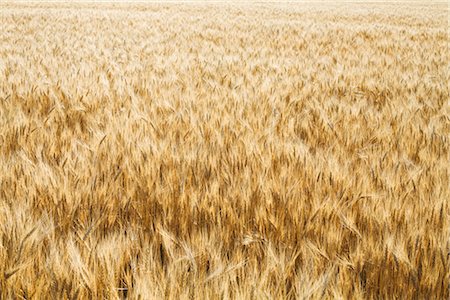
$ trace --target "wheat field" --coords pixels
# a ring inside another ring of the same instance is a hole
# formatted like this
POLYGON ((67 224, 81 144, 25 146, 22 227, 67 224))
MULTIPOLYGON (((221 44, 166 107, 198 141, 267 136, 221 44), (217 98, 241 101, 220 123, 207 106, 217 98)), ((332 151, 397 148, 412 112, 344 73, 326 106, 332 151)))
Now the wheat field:
POLYGON ((450 299, 450 161, 449 44, 448 3, 199 3, 27 3, 1 2, 0 13, 0 299, 450 299))

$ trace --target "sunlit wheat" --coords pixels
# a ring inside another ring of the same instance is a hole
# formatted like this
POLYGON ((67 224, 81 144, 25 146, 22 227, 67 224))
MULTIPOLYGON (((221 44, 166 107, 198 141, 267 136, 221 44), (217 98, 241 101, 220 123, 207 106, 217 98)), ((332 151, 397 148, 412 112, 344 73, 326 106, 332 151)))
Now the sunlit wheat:
POLYGON ((392 3, 285 3, 71 4, 67 3, 0 3, 0 299, 112 299, 129 297, 135 299, 258 299, 305 298, 449 299, 450 274, 449 136, 450 132, 448 4, 392 3))

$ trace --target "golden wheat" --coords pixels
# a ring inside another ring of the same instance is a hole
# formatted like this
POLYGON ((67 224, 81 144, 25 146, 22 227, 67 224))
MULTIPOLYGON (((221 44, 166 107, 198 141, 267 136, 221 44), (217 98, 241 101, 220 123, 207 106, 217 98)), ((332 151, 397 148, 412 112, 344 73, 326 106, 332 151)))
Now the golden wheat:
POLYGON ((203 299, 360 298, 449 299, 450 272, 449 137, 450 132, 448 7, 446 3, 347 3, 343 4, 297 3, 227 3, 129 4, 7 3, 0 4, 0 265, 0 298, 141 298, 203 299))

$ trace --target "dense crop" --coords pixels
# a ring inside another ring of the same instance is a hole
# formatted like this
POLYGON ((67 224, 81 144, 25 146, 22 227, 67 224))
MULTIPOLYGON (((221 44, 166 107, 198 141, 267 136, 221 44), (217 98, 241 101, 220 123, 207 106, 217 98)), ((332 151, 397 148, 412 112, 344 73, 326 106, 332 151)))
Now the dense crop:
POLYGON ((450 132, 448 4, 255 4, 20 4, 2 3, 0 13, 0 298, 6 298, 198 298, 399 298, 410 299, 449 298, 450 240, 449 136, 450 132))

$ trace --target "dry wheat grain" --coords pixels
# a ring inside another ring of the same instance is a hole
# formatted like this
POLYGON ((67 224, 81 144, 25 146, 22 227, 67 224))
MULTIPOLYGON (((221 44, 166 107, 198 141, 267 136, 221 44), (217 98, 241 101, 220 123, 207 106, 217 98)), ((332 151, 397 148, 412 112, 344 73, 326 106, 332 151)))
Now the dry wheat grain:
POLYGON ((297 3, 195 3, 171 4, 0 3, 0 220, 0 298, 245 298, 449 298, 449 238, 450 234, 449 139, 448 6, 444 3, 347 3, 343 4, 297 3))

